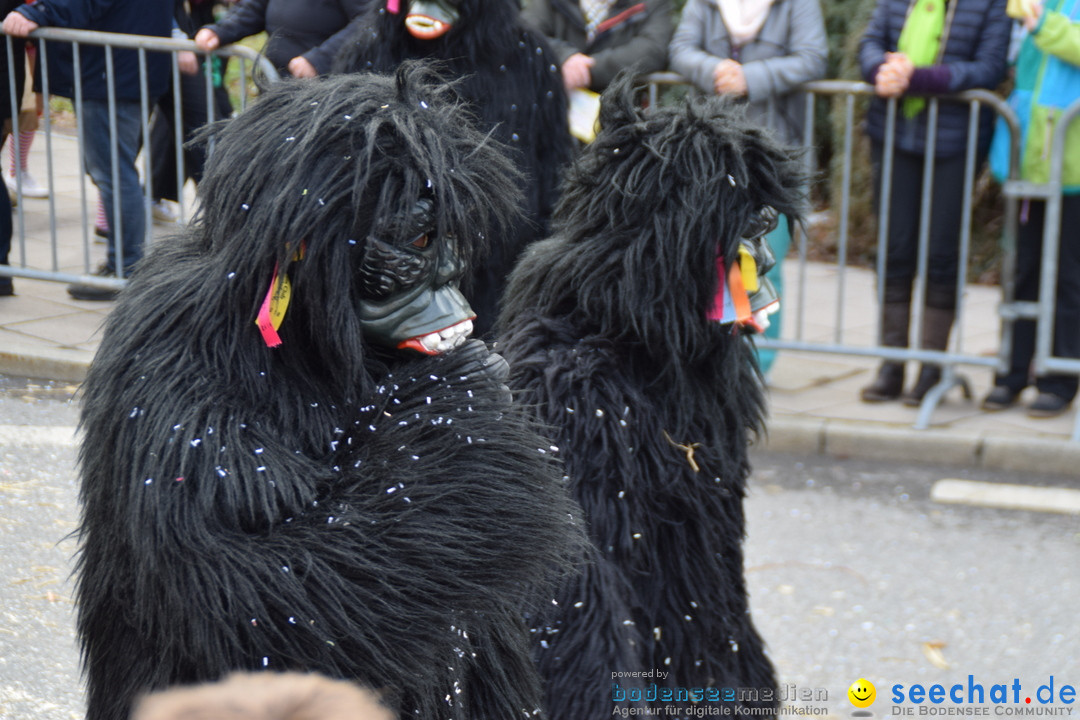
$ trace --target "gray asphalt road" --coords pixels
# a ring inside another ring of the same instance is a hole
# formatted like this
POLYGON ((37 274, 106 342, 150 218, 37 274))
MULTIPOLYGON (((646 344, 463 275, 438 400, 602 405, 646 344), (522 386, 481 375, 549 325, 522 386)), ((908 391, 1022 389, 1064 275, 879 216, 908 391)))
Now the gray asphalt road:
POLYGON ((771 455, 755 456, 755 480, 748 503, 747 579, 756 622, 784 682, 828 692, 828 702, 818 704, 843 717, 855 710, 845 697, 849 684, 862 677, 876 685, 879 699, 873 709, 878 718, 892 714, 891 688, 900 683, 906 700, 911 685, 963 684, 965 701, 969 674, 989 694, 992 686, 1021 680, 1021 702, 1054 676, 1056 694, 1065 683, 1080 689, 1080 517, 931 503, 930 488, 939 479, 950 478, 1080 488, 1078 477, 1038 476, 935 467, 771 455))
MULTIPOLYGON (((862 677, 877 685, 878 701, 870 709, 877 718, 893 715, 892 686, 932 685, 981 684, 989 694, 992 685, 1020 682, 1023 694, 1031 695, 1053 675, 1057 694, 1065 683, 1080 688, 1080 517, 938 505, 928 499, 933 481, 948 477, 1080 488, 1080 479, 965 471, 960 469, 757 454, 748 504, 747 575, 755 622, 766 639, 785 690, 797 697, 808 692, 816 699, 793 703, 835 717, 849 717, 853 709, 845 694, 850 683, 862 677)), ((34 385, 0 378, 0 637, 0 719, 71 720, 83 715, 69 576, 74 542, 64 539, 75 527, 77 508, 72 430, 77 414, 70 386, 34 385)))
POLYGON ((75 389, 71 386, 34 384, 0 377, 0 607, 0 719, 37 718, 44 720, 70 720, 82 717, 82 696, 78 676, 78 653, 74 639, 70 576, 74 542, 65 538, 74 530, 78 511, 73 430, 78 412, 70 399, 75 389))

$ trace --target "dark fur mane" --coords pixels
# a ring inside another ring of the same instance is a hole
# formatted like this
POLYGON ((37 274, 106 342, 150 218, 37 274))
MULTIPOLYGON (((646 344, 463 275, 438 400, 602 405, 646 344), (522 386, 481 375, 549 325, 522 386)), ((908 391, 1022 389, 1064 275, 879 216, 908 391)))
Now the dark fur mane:
MULTIPOLYGON (((176 318, 195 319, 190 346, 177 349, 177 358, 195 348, 206 355, 204 366, 217 368, 232 390, 257 398, 265 373, 302 371, 288 382, 347 382, 348 386, 336 389, 344 398, 367 394, 365 363, 372 361, 363 347, 351 275, 370 235, 394 221, 424 193, 435 196, 439 235, 455 235, 464 262, 483 252, 484 238, 496 236, 517 220, 517 174, 493 141, 475 129, 451 84, 418 64, 408 63, 394 76, 336 76, 313 81, 285 81, 269 89, 253 107, 233 120, 218 124, 205 139, 215 147, 200 190, 201 208, 185 235, 157 246, 146 260, 146 275, 157 276, 159 267, 171 268, 164 282, 155 276, 154 302, 133 325, 117 333, 131 352, 146 340, 146 335, 165 332, 176 318), (269 352, 253 323, 277 264, 292 280, 294 291, 281 331, 283 345, 269 352), (476 190, 492 186, 505 187, 508 193, 494 198, 476 190), (303 244, 303 261, 293 260, 303 244), (415 112, 428 105, 440 111, 415 112)), ((138 304, 149 290, 135 274, 127 302, 138 304)))
POLYGON ((705 313, 716 291, 715 261, 718 245, 725 257, 733 257, 751 215, 767 204, 797 220, 803 214, 802 172, 797 158, 774 142, 767 131, 750 124, 736 105, 714 98, 694 98, 679 106, 645 110, 634 102, 633 85, 625 77, 603 96, 600 134, 567 171, 563 194, 554 216, 554 238, 534 246, 515 274, 503 318, 523 318, 534 313, 567 318, 583 335, 594 335, 634 346, 640 352, 672 361, 671 368, 697 363, 714 350, 719 334, 730 331, 706 320, 705 313))

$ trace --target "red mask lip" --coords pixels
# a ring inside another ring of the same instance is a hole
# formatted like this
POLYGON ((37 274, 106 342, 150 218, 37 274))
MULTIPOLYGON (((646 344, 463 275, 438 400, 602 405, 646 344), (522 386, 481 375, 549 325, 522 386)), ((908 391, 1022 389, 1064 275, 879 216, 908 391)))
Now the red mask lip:
POLYGON ((422 40, 434 40, 446 34, 451 28, 450 24, 427 15, 419 14, 411 14, 406 17, 405 24, 408 31, 413 37, 422 40))
POLYGON ((446 327, 421 336, 415 336, 400 342, 396 347, 400 349, 411 349, 424 355, 431 356, 437 355, 457 347, 461 344, 472 334, 475 315, 446 327))

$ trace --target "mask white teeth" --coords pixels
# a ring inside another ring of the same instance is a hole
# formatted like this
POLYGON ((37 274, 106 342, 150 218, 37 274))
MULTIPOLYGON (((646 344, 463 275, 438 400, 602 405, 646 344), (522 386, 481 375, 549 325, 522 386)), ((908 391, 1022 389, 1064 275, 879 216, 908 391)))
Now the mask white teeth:
POLYGON ((419 341, 429 353, 442 353, 462 345, 472 333, 474 328, 472 320, 465 320, 446 329, 420 337, 419 341))
POLYGON ((438 352, 441 350, 440 345, 442 344, 441 339, 438 333, 433 333, 423 336, 420 340, 421 344, 430 352, 438 352))
POLYGON ((446 348, 455 348, 464 343, 473 330, 473 324, 471 320, 467 320, 442 330, 439 334, 446 348))

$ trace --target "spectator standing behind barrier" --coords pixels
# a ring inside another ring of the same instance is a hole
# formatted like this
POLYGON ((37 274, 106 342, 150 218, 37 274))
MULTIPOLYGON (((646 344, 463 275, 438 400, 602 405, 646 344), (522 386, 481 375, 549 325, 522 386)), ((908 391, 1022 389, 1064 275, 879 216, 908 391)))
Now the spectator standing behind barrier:
POLYGON ((665 70, 668 44, 673 33, 672 0, 527 0, 522 16, 525 21, 547 38, 559 62, 566 89, 585 88, 601 93, 620 70, 634 66, 636 71, 643 74, 665 70))
POLYGON ((281 74, 308 78, 329 72, 338 50, 345 40, 345 30, 352 19, 361 14, 370 0, 241 0, 219 21, 200 29, 194 39, 201 50, 209 51, 264 31, 270 36, 264 53, 281 74))
MULTIPOLYGON (((828 52, 827 37, 818 0, 688 0, 669 47, 670 67, 705 92, 738 97, 746 100, 748 115, 773 131, 779 139, 793 146, 802 146, 805 118, 805 96, 795 90, 799 84, 824 77, 828 52)), ((790 243, 790 223, 784 218, 766 238, 775 256, 776 264, 766 275, 782 298, 782 263, 790 243)), ((779 338, 781 327, 780 314, 774 313, 764 335, 770 338, 779 338)), ((762 373, 768 372, 775 357, 775 351, 763 349, 758 352, 762 373)))
MULTIPOLYGON (((172 206, 180 200, 176 156, 176 113, 174 92, 171 87, 160 99, 151 122, 150 141, 152 204, 151 209, 155 222, 174 223, 180 218, 172 206)), ((212 118, 219 120, 231 116, 232 108, 228 93, 224 86, 219 58, 201 57, 190 51, 177 52, 180 89, 180 119, 183 143, 187 143, 198 129, 204 126, 212 116, 207 99, 207 78, 204 62, 211 62, 213 69, 211 75, 213 105, 212 118)), ((200 145, 185 146, 183 152, 184 178, 193 180, 197 184, 201 179, 206 159, 206 149, 200 145)), ((175 0, 173 37, 183 39, 193 38, 198 28, 185 0, 175 0)))
MULTIPOLYGON (((26 61, 24 64, 26 77, 17 124, 19 145, 17 153, 13 136, 7 136, 6 146, 8 150, 10 165, 4 179, 13 200, 17 197, 20 181, 22 196, 28 198, 47 198, 49 194, 48 188, 38 182, 28 169, 28 160, 32 144, 39 126, 39 119, 43 112, 43 101, 40 89, 40 77, 36 68, 36 54, 34 44, 27 42, 25 50, 26 61), (17 172, 21 173, 21 178, 17 180, 17 172)), ((25 0, 26 4, 31 4, 36 0, 25 0)))
MULTIPOLYGON (((1063 152, 1064 162, 1062 210, 1058 236, 1059 249, 1053 325, 1052 350, 1055 357, 1080 358, 1080 232, 1080 118, 1074 118, 1067 132, 1064 149, 1051 147, 1057 116, 1080 97, 1080 0, 1050 0, 1045 9, 1035 4, 1023 21, 1028 33, 1017 56, 1015 86, 1009 101, 1021 121, 1020 179, 1036 183, 1048 182, 1051 155, 1063 152)), ((1024 200, 1016 248, 1015 300, 1038 301, 1046 205, 1045 200, 1024 200)), ((1008 373, 995 377, 995 386, 981 404, 985 410, 1002 410, 1015 404, 1022 390, 1032 383, 1030 368, 1035 348, 1036 323, 1032 320, 1019 320, 1015 323, 1008 373)), ((1039 394, 1027 409, 1030 417, 1054 417, 1066 411, 1078 392, 1077 375, 1047 374, 1033 378, 1039 394)), ((999 124, 991 154, 991 166, 1000 181, 1008 177, 1009 133, 999 124)))
MULTIPOLYGON (((7 39, 0 38, 0 121, 2 128, 0 144, 12 131, 11 115, 11 91, 9 82, 8 61, 6 46, 7 39)), ((12 210, 11 201, 7 192, 0 190, 0 265, 9 265, 9 256, 13 233, 12 210)), ((22 70, 25 63, 25 43, 20 39, 12 38, 13 54, 16 69, 14 73, 16 85, 15 94, 17 100, 22 97, 25 74, 22 70)), ((14 295, 13 280, 9 277, 0 275, 0 297, 14 295)), ((21 4, 23 0, 0 0, 0 12, 6 15, 21 4)))
MULTIPOLYGON (((908 347, 913 281, 916 273, 924 159, 927 134, 927 101, 922 95, 958 92, 975 88, 994 89, 1004 77, 1011 31, 1005 0, 879 0, 857 51, 863 78, 875 86, 876 95, 868 112, 866 129, 871 141, 875 207, 880 209, 887 98, 898 98, 890 195, 881 330, 881 344, 892 347, 908 347)), ((942 102, 939 107, 935 146, 925 297, 920 348, 945 351, 955 316, 969 110, 966 104, 942 102)), ((927 391, 940 381, 941 367, 924 362, 914 387, 904 395, 904 362, 883 361, 874 381, 859 393, 864 402, 880 402, 903 397, 904 404, 918 406, 927 391)), ((991 138, 993 112, 984 106, 979 118, 977 146, 979 160, 984 157, 991 138)))
MULTIPOLYGON (((115 126, 111 124, 104 48, 100 46, 79 45, 82 95, 83 160, 87 171, 104 198, 110 231, 106 262, 94 274, 104 277, 127 276, 142 256, 146 233, 144 200, 135 163, 139 147, 141 124, 141 91, 139 58, 136 50, 114 49, 115 126), (122 257, 116 257, 116 244, 112 236, 118 227, 114 213, 113 193, 119 194, 122 257), (114 189, 111 156, 111 133, 114 128, 116 135, 119 187, 114 189)), ((5 33, 17 37, 24 37, 42 25, 94 31, 169 37, 171 23, 171 0, 40 0, 32 5, 23 5, 6 15, 2 26, 5 33)), ((73 99, 75 86, 72 44, 67 43, 39 43, 39 52, 48 53, 50 91, 73 99)), ((149 97, 156 99, 167 87, 169 57, 161 53, 148 53, 146 59, 149 97)), ((81 300, 112 300, 118 291, 77 284, 68 287, 69 295, 81 300)))

